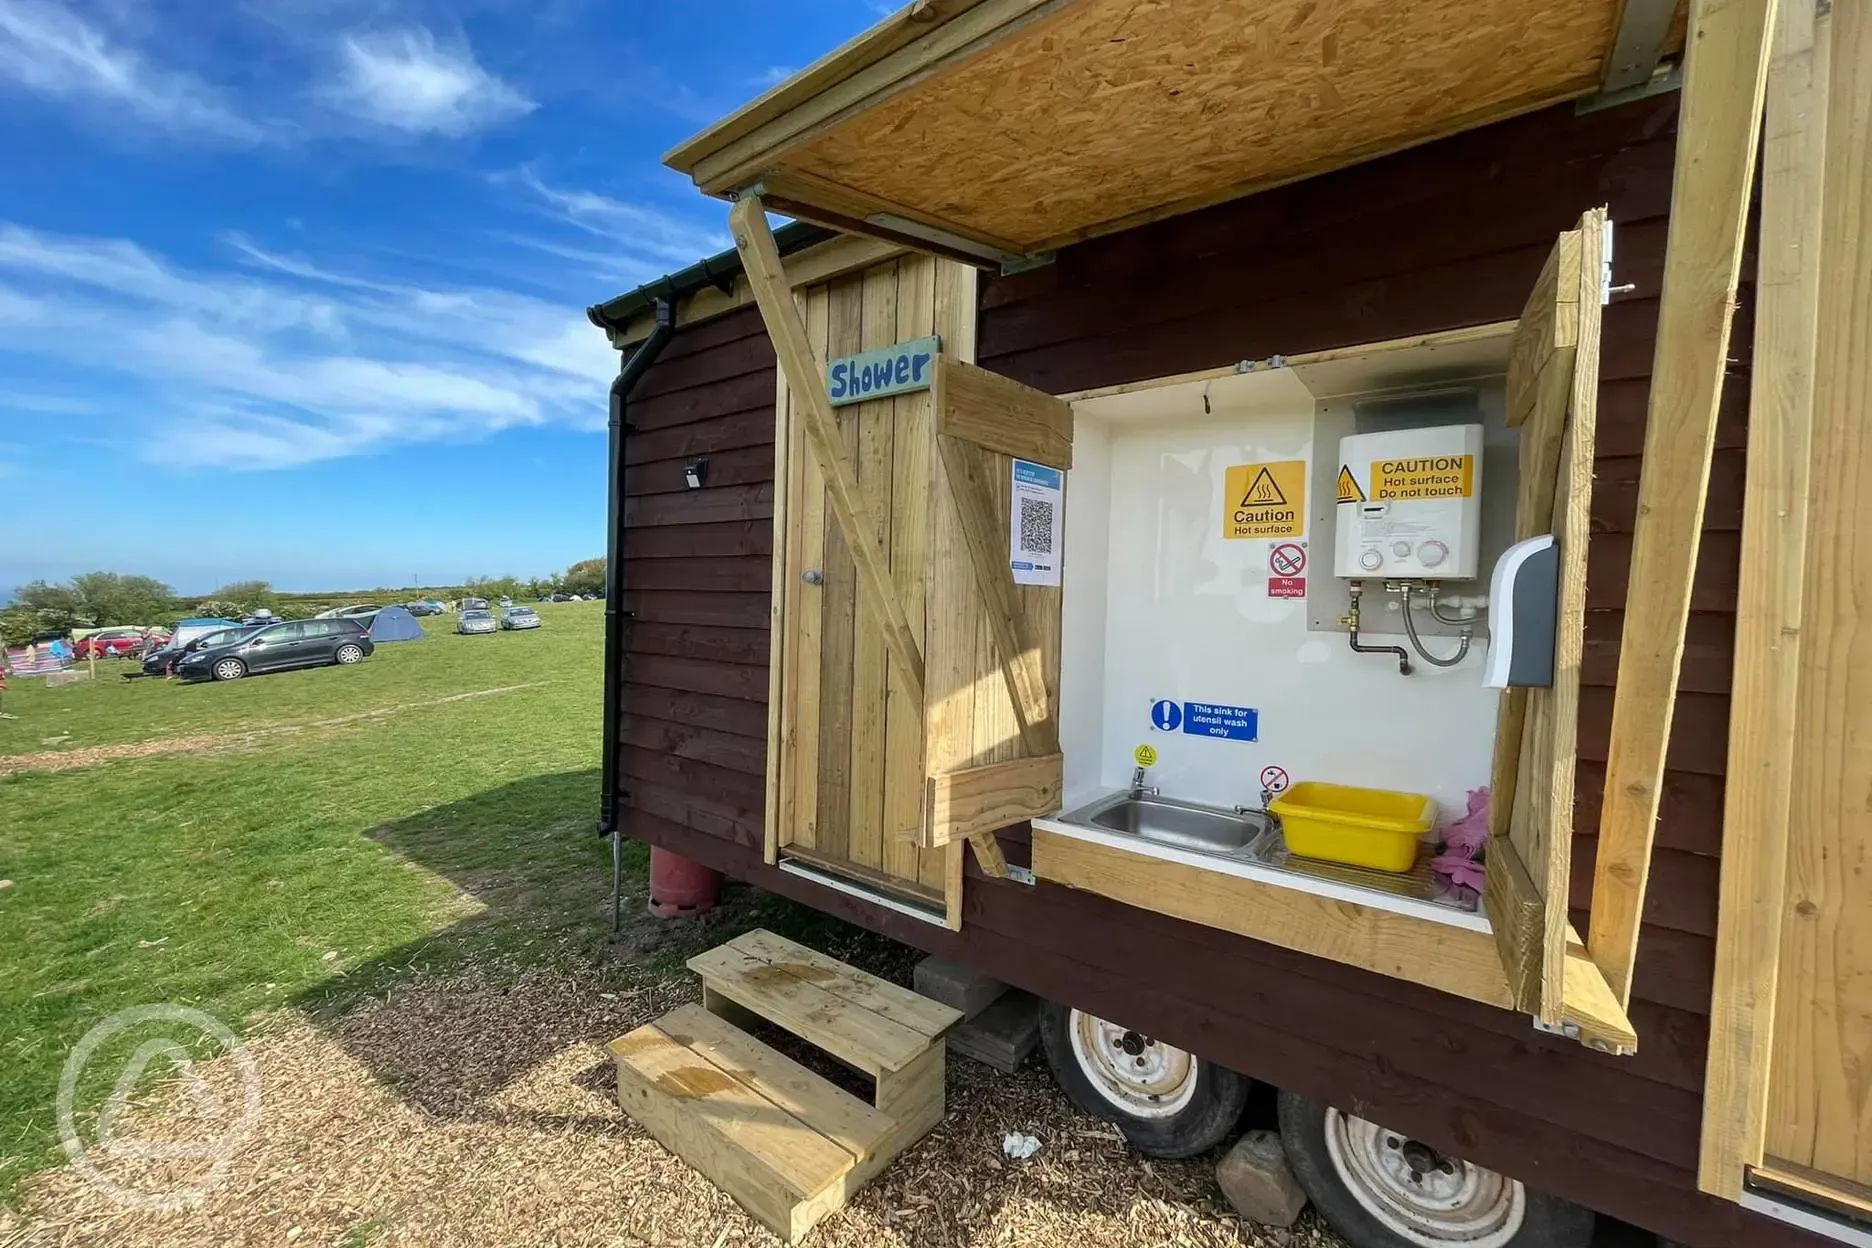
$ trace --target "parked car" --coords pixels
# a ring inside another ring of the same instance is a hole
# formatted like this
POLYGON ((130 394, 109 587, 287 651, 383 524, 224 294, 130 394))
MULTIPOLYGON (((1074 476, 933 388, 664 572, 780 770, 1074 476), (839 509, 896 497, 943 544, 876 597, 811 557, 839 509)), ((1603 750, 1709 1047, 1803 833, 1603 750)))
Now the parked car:
POLYGON ((127 657, 141 647, 144 641, 144 629, 122 627, 104 629, 76 641, 73 651, 75 659, 127 657))
POLYGON ((531 629, 540 627, 540 618, 532 608, 524 606, 508 606, 502 612, 499 618, 499 628, 510 630, 531 629))
POLYGON ((477 611, 490 611, 490 604, 488 599, 481 597, 463 597, 458 604, 460 612, 477 611))
POLYGON ((513 606, 513 601, 510 596, 502 595, 497 600, 499 606, 505 608, 513 606))
POLYGON ((162 674, 168 671, 190 643, 213 634, 242 627, 238 621, 219 617, 190 617, 179 621, 163 644, 152 649, 146 646, 144 654, 144 671, 150 674, 162 674))
POLYGON ((176 665, 175 672, 185 680, 234 680, 250 674, 327 664, 350 665, 361 661, 375 650, 365 621, 359 617, 282 622, 255 629, 229 643, 203 647, 184 656, 176 665))
POLYGON ((411 615, 420 617, 425 616, 442 615, 445 611, 445 607, 441 602, 431 599, 411 601, 405 606, 411 615))
POLYGON ((172 673, 176 664, 186 657, 207 648, 216 648, 234 643, 256 632, 263 625, 238 625, 197 636, 179 646, 166 645, 148 653, 142 660, 143 674, 150 676, 164 676, 172 673))
POLYGON ((319 619, 348 618, 366 618, 374 616, 381 608, 381 604, 359 603, 336 608, 331 608, 319 613, 312 618, 319 619))
POLYGON ((464 609, 458 617, 457 632, 464 635, 483 634, 492 634, 498 629, 497 619, 486 609, 470 610, 464 609))

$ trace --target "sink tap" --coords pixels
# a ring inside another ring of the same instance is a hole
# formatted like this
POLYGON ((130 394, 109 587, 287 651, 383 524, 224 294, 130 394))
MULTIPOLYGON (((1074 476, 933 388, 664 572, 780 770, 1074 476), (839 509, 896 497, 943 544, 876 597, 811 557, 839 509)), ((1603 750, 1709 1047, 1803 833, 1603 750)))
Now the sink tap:
POLYGON ((1157 785, 1146 787, 1145 783, 1146 775, 1146 769, 1139 765, 1133 772, 1131 783, 1131 791, 1133 796, 1157 796, 1159 792, 1157 785))

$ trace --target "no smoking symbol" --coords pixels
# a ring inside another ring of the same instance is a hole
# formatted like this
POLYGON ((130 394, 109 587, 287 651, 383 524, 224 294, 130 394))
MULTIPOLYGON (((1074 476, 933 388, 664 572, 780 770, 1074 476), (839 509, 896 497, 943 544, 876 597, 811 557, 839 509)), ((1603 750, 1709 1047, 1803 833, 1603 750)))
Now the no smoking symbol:
POLYGON ((1273 547, 1269 556, 1269 569, 1276 576, 1295 576, 1302 572, 1306 565, 1306 553, 1304 548, 1292 543, 1282 543, 1273 547))

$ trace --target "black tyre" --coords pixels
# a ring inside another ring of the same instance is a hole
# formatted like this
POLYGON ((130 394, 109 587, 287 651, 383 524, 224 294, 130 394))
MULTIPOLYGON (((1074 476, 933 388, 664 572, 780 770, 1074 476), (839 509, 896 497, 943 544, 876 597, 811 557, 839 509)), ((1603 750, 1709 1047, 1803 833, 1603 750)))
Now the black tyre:
POLYGON ((1284 1147, 1295 1176, 1324 1220, 1356 1248, 1441 1248, 1444 1244, 1469 1248, 1587 1248, 1594 1231, 1594 1215, 1586 1209, 1533 1190, 1518 1181, 1449 1156, 1399 1133, 1285 1090, 1279 1096, 1279 1121, 1284 1147))
POLYGON ((240 659, 229 657, 214 662, 211 674, 215 681, 227 681, 240 679, 247 674, 246 666, 240 659))
POLYGON ((335 652, 335 662, 340 665, 350 665, 361 661, 365 656, 362 646, 352 643, 346 643, 339 646, 335 652))
POLYGON ((1079 1109, 1115 1123, 1132 1146, 1153 1157, 1178 1158, 1201 1154, 1230 1138, 1241 1118, 1251 1081, 1241 1075, 1145 1035, 1045 1000, 1040 1005, 1041 1039, 1054 1078, 1079 1109))

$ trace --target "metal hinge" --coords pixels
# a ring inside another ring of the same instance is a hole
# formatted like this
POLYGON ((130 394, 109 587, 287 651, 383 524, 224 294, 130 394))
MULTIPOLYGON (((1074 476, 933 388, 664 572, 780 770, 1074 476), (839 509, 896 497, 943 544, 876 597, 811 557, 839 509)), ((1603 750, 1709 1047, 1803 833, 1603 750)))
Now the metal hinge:
POLYGON ((1056 251, 1047 250, 1001 259, 999 270, 1002 277, 1010 276, 1044 267, 1053 264, 1056 260, 1056 251))
POLYGON ((1608 218, 1605 224, 1602 241, 1601 276, 1600 289, 1602 306, 1609 304, 1612 294, 1628 293, 1636 289, 1636 283, 1626 283, 1616 286, 1612 284, 1614 247, 1615 222, 1608 218))
POLYGON ((1533 1027, 1536 1031, 1546 1034, 1556 1035, 1576 1041, 1580 1041, 1580 1030, 1577 1024, 1563 1020, 1556 1024, 1546 1024, 1536 1016, 1530 1016, 1533 1027))
POLYGON ((1010 864, 1007 869, 1008 873, 1007 878, 1012 882, 1029 886, 1036 885, 1036 878, 1031 868, 1010 864))

